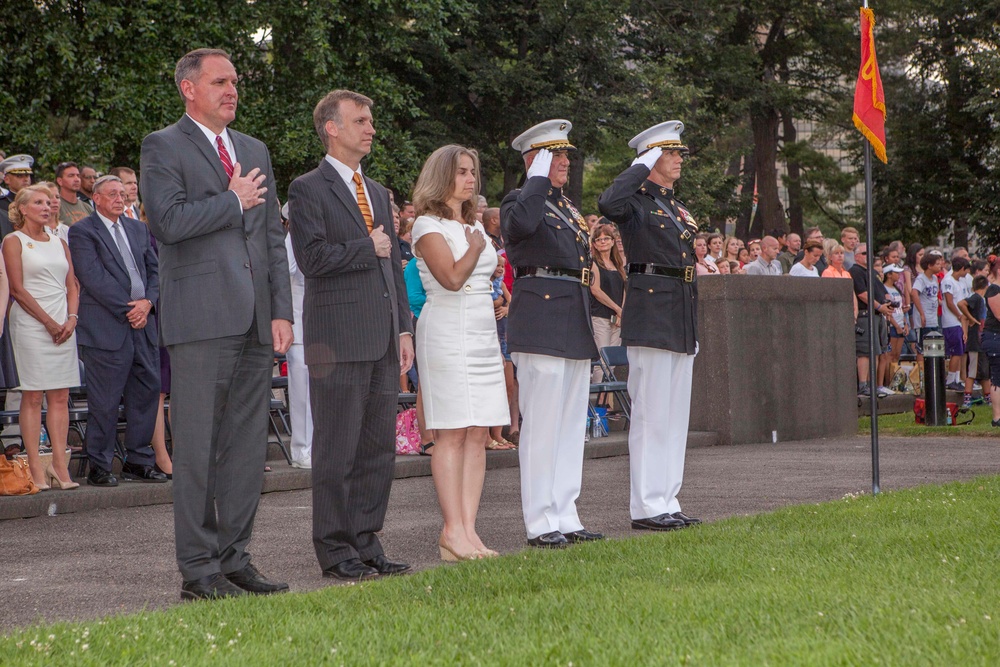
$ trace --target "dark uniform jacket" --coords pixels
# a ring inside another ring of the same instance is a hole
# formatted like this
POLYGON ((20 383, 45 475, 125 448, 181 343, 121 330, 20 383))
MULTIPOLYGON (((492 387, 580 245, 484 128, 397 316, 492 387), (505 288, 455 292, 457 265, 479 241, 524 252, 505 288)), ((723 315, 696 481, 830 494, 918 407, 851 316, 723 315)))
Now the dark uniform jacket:
MULTIPOLYGON (((508 260, 516 269, 529 267, 570 269, 580 271, 590 268, 589 239, 584 220, 558 188, 552 187, 548 177, 539 176, 528 179, 523 188, 509 193, 501 203, 501 228, 508 260), (552 202, 563 216, 556 213, 546 206, 547 201, 552 202)), ((589 288, 580 282, 544 277, 522 277, 515 280, 509 313, 507 339, 509 351, 546 355, 570 359, 592 359, 597 357, 590 316, 589 288)))
POLYGON ((0 198, 0 239, 13 231, 13 228, 9 218, 9 206, 14 200, 14 192, 8 192, 7 194, 0 198))
MULTIPOLYGON (((693 231, 695 223, 690 214, 674 197, 672 190, 647 180, 650 170, 641 164, 626 169, 599 198, 599 208, 602 214, 619 225, 628 262, 686 268, 693 273, 696 261, 692 245, 681 239, 681 233, 667 212, 655 201, 654 196, 669 207, 677 220, 693 231)), ((697 284, 676 278, 656 275, 629 274, 622 318, 622 341, 624 345, 647 347, 689 354, 695 354, 697 329, 697 284)))

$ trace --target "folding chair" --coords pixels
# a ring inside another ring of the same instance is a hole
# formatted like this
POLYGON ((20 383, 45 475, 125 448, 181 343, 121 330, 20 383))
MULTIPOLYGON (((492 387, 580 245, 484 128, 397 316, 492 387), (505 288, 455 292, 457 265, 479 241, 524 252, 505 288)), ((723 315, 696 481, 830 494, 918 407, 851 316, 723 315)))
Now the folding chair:
MULTIPOLYGON (((290 416, 288 410, 288 380, 287 376, 276 375, 271 377, 271 389, 268 415, 271 429, 274 433, 278 445, 287 462, 291 464, 292 460, 291 456, 281 437, 281 431, 291 436, 290 416), (283 399, 275 397, 275 390, 282 394, 283 399)), ((277 363, 283 362, 283 357, 275 359, 277 363)))
POLYGON ((605 381, 591 385, 591 393, 612 393, 619 403, 627 421, 631 420, 631 404, 628 394, 627 383, 616 378, 612 367, 628 367, 628 360, 625 346, 609 346, 600 349, 600 362, 605 381))

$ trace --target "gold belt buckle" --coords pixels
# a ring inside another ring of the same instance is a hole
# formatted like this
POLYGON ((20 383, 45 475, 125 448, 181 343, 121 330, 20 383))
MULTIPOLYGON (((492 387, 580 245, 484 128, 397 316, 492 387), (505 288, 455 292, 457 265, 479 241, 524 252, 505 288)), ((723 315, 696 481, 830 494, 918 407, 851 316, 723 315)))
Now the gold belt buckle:
POLYGON ((588 268, 583 268, 581 274, 581 282, 583 286, 588 287, 590 286, 591 276, 591 270, 588 268))
POLYGON ((694 278, 695 268, 694 266, 686 266, 684 272, 684 282, 693 282, 694 278))

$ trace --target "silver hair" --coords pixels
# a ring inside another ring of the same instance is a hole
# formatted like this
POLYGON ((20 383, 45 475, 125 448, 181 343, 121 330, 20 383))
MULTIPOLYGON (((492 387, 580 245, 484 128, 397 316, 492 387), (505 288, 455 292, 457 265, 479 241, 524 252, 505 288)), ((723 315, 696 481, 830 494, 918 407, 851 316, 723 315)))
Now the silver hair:
POLYGON ((92 191, 94 194, 98 194, 105 184, 112 182, 122 183, 121 179, 116 176, 108 174, 100 177, 95 182, 92 191))

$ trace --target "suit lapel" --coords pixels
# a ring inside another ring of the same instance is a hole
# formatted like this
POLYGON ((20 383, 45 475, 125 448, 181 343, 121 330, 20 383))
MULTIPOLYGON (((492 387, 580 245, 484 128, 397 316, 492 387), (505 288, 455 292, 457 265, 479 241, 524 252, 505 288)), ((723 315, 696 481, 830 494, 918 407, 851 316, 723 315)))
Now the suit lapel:
MULTIPOLYGON (((188 138, 203 154, 209 162, 218 176, 224 188, 228 188, 229 180, 218 153, 201 130, 190 117, 185 114, 178 123, 178 126, 187 134, 188 138)), ((233 138, 233 132, 229 134, 233 138)), ((235 139, 233 139, 234 143, 235 149, 235 139)))
POLYGON ((325 159, 320 162, 320 171, 330 184, 333 191, 338 197, 352 216, 353 220, 364 233, 367 237, 368 231, 354 194, 349 190, 347 185, 333 166, 325 159))
POLYGON ((373 227, 383 226, 383 232, 387 227, 391 227, 392 216, 383 207, 383 201, 381 197, 375 197, 376 188, 375 187, 375 182, 366 176, 363 176, 369 196, 369 205, 372 211, 373 221, 373 227))

